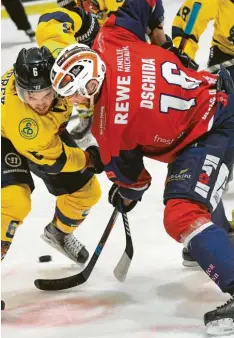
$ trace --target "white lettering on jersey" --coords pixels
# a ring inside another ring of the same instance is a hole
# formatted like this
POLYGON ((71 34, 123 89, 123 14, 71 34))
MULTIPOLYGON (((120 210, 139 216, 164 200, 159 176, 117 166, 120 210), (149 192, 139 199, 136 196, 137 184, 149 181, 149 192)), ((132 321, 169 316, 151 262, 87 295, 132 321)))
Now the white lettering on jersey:
POLYGON ((210 97, 208 109, 207 110, 203 116, 202 119, 205 120, 206 120, 214 105, 216 101, 216 97, 212 97, 211 99, 210 97))
POLYGON ((215 157, 217 156, 207 154, 203 165, 202 168, 203 173, 200 174, 199 180, 196 184, 195 191, 196 192, 200 195, 205 198, 207 198, 209 190, 210 190, 209 181, 211 175, 213 171, 217 169, 220 159, 221 158, 215 157))
POLYGON ((155 60, 153 59, 142 59, 142 87, 140 107, 142 108, 153 109, 154 104, 153 102, 155 95, 154 93, 155 89, 156 77, 156 73, 155 60))
POLYGON ((127 124, 128 122, 129 102, 130 95, 129 94, 130 92, 131 76, 117 76, 117 89, 116 96, 115 111, 119 113, 115 114, 114 124, 127 124))
POLYGON ((117 65, 117 71, 120 72, 128 72, 128 74, 131 70, 131 66, 130 53, 129 48, 130 47, 126 46, 120 49, 116 49, 117 65))

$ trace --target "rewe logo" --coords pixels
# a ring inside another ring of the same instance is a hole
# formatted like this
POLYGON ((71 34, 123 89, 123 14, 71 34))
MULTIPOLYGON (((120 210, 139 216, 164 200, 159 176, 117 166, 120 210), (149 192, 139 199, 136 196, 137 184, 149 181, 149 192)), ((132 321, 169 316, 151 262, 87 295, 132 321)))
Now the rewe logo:
POLYGON ((210 189, 210 186, 208 186, 210 177, 213 171, 217 169, 218 164, 220 160, 221 159, 217 157, 212 155, 206 155, 206 158, 202 167, 202 171, 199 177, 199 182, 198 180, 195 188, 195 192, 196 192, 201 196, 205 198, 207 198, 208 193, 210 189))

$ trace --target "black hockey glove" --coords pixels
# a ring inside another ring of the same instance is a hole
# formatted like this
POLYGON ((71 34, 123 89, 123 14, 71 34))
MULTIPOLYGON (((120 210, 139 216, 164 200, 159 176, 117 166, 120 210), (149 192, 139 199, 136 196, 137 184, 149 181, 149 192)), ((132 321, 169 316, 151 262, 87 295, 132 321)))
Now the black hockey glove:
POLYGON ((101 160, 100 155, 99 149, 97 146, 93 145, 94 146, 90 146, 84 151, 86 152, 90 155, 89 156, 91 164, 89 168, 95 173, 98 174, 102 173, 104 169, 104 166, 101 160))
POLYGON ((119 212, 126 213, 131 211, 136 205, 138 201, 139 200, 133 201, 132 201, 130 205, 126 206, 124 204, 124 197, 121 195, 120 190, 121 188, 117 185, 115 184, 114 183, 109 191, 108 198, 109 203, 116 207, 119 212))
POLYGON ((82 18, 82 26, 80 30, 76 33, 75 37, 78 43, 80 43, 90 46, 88 47, 92 47, 93 42, 100 28, 96 15, 89 13, 84 12, 82 18))
POLYGON ((174 53, 180 60, 182 64, 186 67, 194 70, 198 70, 199 66, 198 64, 185 53, 184 52, 180 53, 179 49, 177 47, 173 46, 173 43, 171 39, 167 34, 166 37, 167 40, 161 47, 170 51, 174 53))

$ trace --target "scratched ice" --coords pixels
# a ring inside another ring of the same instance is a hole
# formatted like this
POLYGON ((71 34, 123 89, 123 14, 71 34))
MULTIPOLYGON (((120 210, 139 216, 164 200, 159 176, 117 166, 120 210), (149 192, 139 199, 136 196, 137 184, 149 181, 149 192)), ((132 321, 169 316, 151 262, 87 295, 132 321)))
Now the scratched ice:
MULTIPOLYGON (((125 244, 124 231, 121 218, 117 223, 88 282, 79 287, 60 292, 41 292, 34 287, 33 280, 39 277, 55 278, 67 276, 75 273, 80 269, 44 243, 40 238, 43 229, 53 216, 55 198, 49 194, 41 181, 35 177, 36 188, 32 197, 32 211, 18 231, 11 249, 2 266, 2 297, 6 303, 6 310, 2 315, 2 338, 9 338, 65 338, 102 338, 157 338, 204 338, 203 314, 226 301, 228 297, 222 294, 203 272, 183 268, 181 264, 181 245, 174 242, 165 232, 163 226, 163 212, 162 195, 166 169, 166 165, 152 161, 145 162, 153 177, 153 184, 138 207, 129 215, 129 219, 135 250, 134 258, 125 283, 121 285, 115 278, 112 272, 124 250, 125 244), (38 256, 51 254, 54 262, 43 264, 38 262, 38 256)), ((92 211, 86 221, 76 233, 92 254, 96 246, 111 214, 112 208, 107 202, 107 195, 110 184, 104 175, 100 175, 103 192, 102 200, 92 211)), ((13 23, 8 20, 2 20, 2 73, 13 65, 20 48, 33 46, 21 32, 16 31, 13 23)), ((208 56, 208 43, 212 30, 211 25, 202 38, 201 47, 197 59, 204 67, 208 56)), ((164 2, 166 13, 166 28, 169 33, 170 23, 182 0, 164 2)), ((231 202, 234 198, 234 183, 224 198, 227 215, 231 213, 231 202)), ((31 16, 31 20, 35 27, 39 16, 31 16)), ((17 112, 12 112, 13 120, 17 112)))

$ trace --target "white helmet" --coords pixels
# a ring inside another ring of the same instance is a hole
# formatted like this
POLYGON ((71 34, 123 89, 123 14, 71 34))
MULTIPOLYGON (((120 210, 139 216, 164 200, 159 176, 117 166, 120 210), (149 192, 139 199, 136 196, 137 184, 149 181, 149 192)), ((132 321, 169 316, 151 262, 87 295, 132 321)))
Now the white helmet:
POLYGON ((106 68, 104 63, 96 52, 92 50, 87 46, 83 44, 73 44, 68 47, 64 48, 56 60, 51 71, 51 79, 52 85, 54 89, 59 95, 64 96, 70 96, 77 93, 89 99, 90 99, 99 91, 105 76, 105 72, 106 68), (91 80, 96 80, 97 84, 92 92, 93 93, 88 93, 87 86, 91 80))

